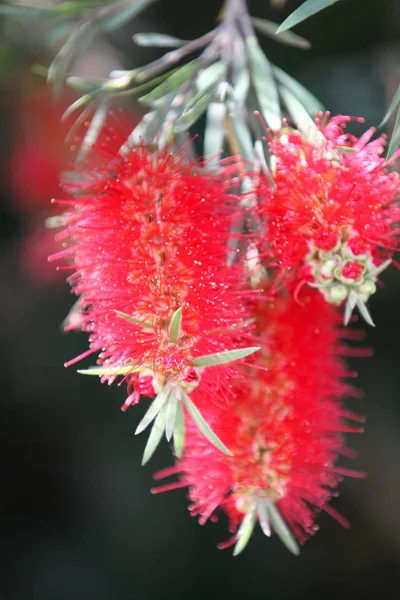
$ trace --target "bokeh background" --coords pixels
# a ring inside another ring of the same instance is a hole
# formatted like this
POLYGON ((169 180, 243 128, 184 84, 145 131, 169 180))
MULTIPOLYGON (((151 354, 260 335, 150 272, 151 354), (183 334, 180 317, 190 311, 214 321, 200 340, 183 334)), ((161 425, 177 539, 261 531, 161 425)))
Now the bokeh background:
MULTIPOLYGON (((376 328, 367 330, 367 344, 376 349, 373 358, 351 359, 350 365, 365 396, 348 404, 368 417, 364 434, 351 441, 361 454, 353 466, 368 473, 367 480, 345 480, 333 505, 353 523, 347 531, 325 514, 319 518, 320 532, 304 546, 300 559, 290 555, 277 539, 266 540, 258 531, 244 553, 234 560, 229 550, 218 551, 215 544, 228 538, 225 521, 200 527, 187 511, 186 490, 151 496, 152 473, 171 464, 171 455, 165 443, 147 467, 139 467, 144 438, 132 435, 146 403, 123 414, 119 409, 126 397, 122 388, 101 386, 98 380, 77 375, 74 368, 64 369, 63 362, 87 349, 85 335, 61 333, 60 326, 73 301, 63 275, 45 260, 54 249, 53 232, 46 232, 42 222, 54 213, 49 198, 59 195, 58 172, 68 164, 68 148, 62 143, 69 128, 58 120, 71 98, 68 93, 55 105, 42 79, 32 71, 32 64, 48 64, 55 49, 45 52, 30 27, 1 20, 0 25, 0 141, 1 163, 0 192, 0 319, 0 600, 125 600, 246 598, 342 600, 398 598, 400 586, 400 347, 400 275, 394 267, 383 275, 385 286, 370 301, 376 328)), ((364 115, 369 126, 379 123, 398 84, 400 75, 400 1, 396 0, 346 0, 299 26, 297 31, 313 43, 308 53, 263 40, 263 46, 271 60, 306 84, 333 113, 364 115)), ((162 0, 114 35, 96 41, 74 68, 76 73, 106 76, 111 69, 143 64, 156 55, 153 50, 134 47, 130 37, 136 31, 161 31, 189 39, 211 29, 222 3, 218 0, 162 0)), ((301 2, 297 0, 250 0, 252 15, 280 21, 301 2)))

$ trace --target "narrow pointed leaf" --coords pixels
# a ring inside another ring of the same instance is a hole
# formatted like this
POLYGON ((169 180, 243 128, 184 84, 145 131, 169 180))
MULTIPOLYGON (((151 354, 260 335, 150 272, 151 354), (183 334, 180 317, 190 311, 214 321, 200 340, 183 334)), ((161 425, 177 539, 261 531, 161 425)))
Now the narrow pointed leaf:
POLYGON ((173 434, 173 439, 174 449, 176 457, 180 458, 183 453, 185 433, 184 411, 183 408, 182 402, 183 401, 179 400, 177 406, 176 418, 175 422, 175 426, 173 434))
POLYGON ((129 5, 119 9, 111 16, 108 16, 104 22, 102 26, 102 30, 106 32, 110 32, 118 29, 130 21, 147 8, 158 0, 132 0, 127 4, 129 5))
POLYGON ((392 261, 393 260, 389 259, 374 269, 369 272, 369 277, 376 277, 385 270, 389 267, 392 261))
POLYGON ((171 320, 169 330, 169 342, 175 344, 178 340, 181 333, 182 311, 182 309, 180 306, 175 312, 171 320))
POLYGON ((232 131, 240 151, 241 156, 246 160, 250 162, 254 161, 253 143, 249 128, 246 123, 244 108, 241 106, 235 105, 231 102, 228 103, 229 115, 229 123, 232 129, 232 131))
POLYGON ((364 302, 359 298, 357 300, 357 306, 361 315, 366 322, 368 324, 373 327, 375 327, 375 325, 364 302))
POLYGON ((108 375, 124 375, 131 372, 136 372, 141 370, 145 367, 135 367, 133 362, 132 364, 126 366, 113 368, 99 367, 92 367, 88 369, 84 370, 80 370, 76 371, 80 374, 101 376, 108 375))
POLYGON ((246 48, 249 61, 251 76, 261 110, 266 121, 269 127, 273 129, 279 129, 281 126, 281 118, 278 91, 273 75, 272 68, 267 58, 261 49, 255 37, 251 37, 246 40, 246 48))
POLYGON ((344 320, 344 325, 347 326, 350 320, 353 311, 356 305, 358 297, 357 292, 353 290, 351 290, 346 302, 344 320))
POLYGON ((267 164, 264 152, 263 144, 261 140, 256 140, 254 147, 255 153, 260 164, 261 168, 269 182, 272 190, 275 190, 276 186, 275 182, 272 176, 270 169, 267 164))
POLYGON ((78 156, 78 161, 83 159, 87 155, 91 148, 96 142, 99 136, 104 123, 106 119, 108 113, 109 103, 109 99, 105 97, 101 99, 90 124, 87 130, 82 143, 78 156))
POLYGON ((284 87, 280 87, 279 90, 282 96, 288 111, 293 122, 299 129, 304 134, 308 133, 310 129, 315 128, 316 130, 316 126, 313 120, 310 116, 308 112, 294 94, 284 87))
POLYGON ((139 320, 123 312, 116 310, 115 311, 115 312, 118 316, 127 321, 140 326, 147 329, 151 329, 153 328, 151 323, 139 320))
POLYGON ((281 34, 276 35, 279 27, 279 24, 269 20, 258 18, 252 18, 252 21, 255 27, 259 32, 268 36, 283 44, 303 49, 309 49, 311 46, 310 42, 304 38, 290 31, 279 33, 281 34))
POLYGON ((145 103, 150 103, 176 91, 187 81, 197 73, 204 65, 204 59, 198 58, 177 69, 166 79, 159 85, 150 92, 144 95, 139 98, 140 102, 145 103))
POLYGON ((386 113, 383 119, 379 125, 378 127, 383 127, 387 122, 390 118, 394 112, 396 108, 400 102, 400 84, 386 113))
POLYGON ((238 540, 236 544, 233 552, 233 556, 236 556, 242 552, 247 545, 254 530, 256 522, 256 511, 254 506, 245 516, 241 524, 237 534, 238 540))
POLYGON ((150 33, 138 33, 133 36, 133 42, 142 47, 157 47, 174 48, 181 47, 190 42, 187 40, 180 39, 166 34, 156 33, 150 33))
POLYGON ((211 102, 208 107, 207 111, 206 122, 204 137, 204 153, 210 167, 214 167, 218 165, 223 149, 225 131, 224 126, 226 111, 226 105, 220 102, 211 102))
POLYGON ((265 497, 257 500, 257 508, 258 516, 261 528, 264 534, 269 537, 271 536, 271 530, 268 509, 265 497))
POLYGON ((229 455, 233 455, 218 437, 211 429, 207 423, 202 416, 200 412, 188 396, 181 390, 182 399, 189 413, 193 419, 199 429, 203 434, 213 445, 224 453, 229 455))
POLYGON ((201 96, 196 103, 189 110, 185 110, 176 122, 176 132, 181 133, 188 130, 191 127, 200 119, 206 110, 209 104, 215 97, 217 89, 217 84, 215 84, 214 87, 203 94, 201 96))
POLYGON ((135 430, 135 435, 137 435, 147 428, 151 422, 157 415, 166 403, 168 401, 171 390, 170 386, 167 384, 161 391, 157 396, 135 430))
POLYGON ((158 414, 156 418, 152 427, 151 432, 147 441, 143 455, 142 462, 143 467, 150 459, 153 455, 160 442, 164 432, 165 428, 166 410, 166 406, 164 405, 158 414))
POLYGON ((229 363, 246 357, 259 350, 260 350, 260 347, 249 347, 235 350, 221 352, 213 354, 198 357, 193 360, 193 365, 196 367, 203 367, 229 363))
POLYGON ((165 406, 166 411, 165 424, 166 437, 169 442, 172 437, 175 425, 177 412, 178 403, 181 403, 181 401, 177 394, 172 391, 168 401, 168 402, 165 406))
POLYGON ((392 134, 388 151, 386 159, 389 160, 394 154, 400 146, 400 107, 397 113, 396 120, 392 134))
POLYGON ((266 500, 266 506, 267 506, 271 522, 272 525, 276 533, 288 549, 296 556, 300 554, 300 550, 298 544, 281 515, 278 509, 274 503, 270 500, 266 500))
POLYGON ((293 78, 284 71, 273 65, 273 71, 275 76, 280 84, 294 94, 310 115, 314 116, 316 112, 325 112, 325 109, 321 102, 302 85, 297 80, 293 78))
POLYGON ((281 24, 277 31, 277 34, 281 33, 291 28, 317 13, 326 8, 339 1, 337 0, 306 0, 301 6, 288 16, 286 20, 281 24))

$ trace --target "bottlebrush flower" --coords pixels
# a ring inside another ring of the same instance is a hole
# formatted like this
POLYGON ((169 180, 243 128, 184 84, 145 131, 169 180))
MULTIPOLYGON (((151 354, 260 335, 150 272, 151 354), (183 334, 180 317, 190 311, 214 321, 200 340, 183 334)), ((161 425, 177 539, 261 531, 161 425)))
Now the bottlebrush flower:
POLYGON ((399 247, 398 226, 400 211, 397 201, 400 187, 399 174, 388 172, 386 162, 383 156, 385 136, 370 141, 375 131, 372 127, 358 139, 343 131, 350 117, 338 116, 327 122, 327 117, 317 123, 305 137, 298 131, 286 129, 271 135, 270 146, 274 167, 274 188, 263 182, 260 192, 260 214, 267 224, 265 239, 269 263, 277 266, 291 281, 299 284, 307 282, 318 287, 328 302, 339 305, 346 301, 345 324, 349 321, 352 311, 356 304, 367 323, 374 325, 365 306, 368 299, 376 290, 376 282, 379 275, 390 263, 393 253, 399 247))
MULTIPOLYGON (((119 375, 125 375, 130 395, 122 410, 138 401, 141 394, 158 396, 136 433, 140 433, 160 411, 159 417, 173 424, 177 414, 177 406, 201 380, 201 367, 226 362, 250 354, 242 347, 253 340, 247 307, 239 293, 245 274, 239 265, 227 267, 228 239, 235 207, 222 179, 205 171, 201 163, 187 158, 182 151, 160 150, 153 146, 132 147, 123 153, 109 152, 104 144, 94 161, 95 165, 85 170, 81 189, 71 188, 75 199, 65 202, 69 208, 63 217, 66 228, 60 237, 71 240, 61 255, 73 256, 74 272, 70 278, 73 291, 80 296, 82 330, 90 333, 90 353, 99 352, 98 368, 88 371, 111 383, 119 375)), ((167 427, 167 437, 171 437, 173 428, 167 427)))
MULTIPOLYGON (((336 308, 326 303, 317 291, 310 290, 303 293, 302 306, 289 297, 276 296, 267 303, 260 303, 257 308, 257 324, 260 330, 262 350, 252 357, 255 368, 245 370, 232 389, 230 406, 214 404, 199 388, 193 392, 192 399, 200 407, 213 429, 230 448, 232 457, 217 452, 189 422, 184 454, 175 466, 158 474, 157 478, 179 473, 180 482, 165 485, 153 491, 157 492, 189 485, 190 509, 193 515, 199 515, 201 525, 209 518, 215 518, 217 509, 221 508, 228 515, 231 530, 236 532, 232 543, 236 541, 235 554, 239 553, 248 541, 257 519, 266 535, 270 535, 272 527, 292 552, 298 553, 297 541, 302 542, 317 529, 315 525, 316 514, 321 510, 328 512, 342 523, 347 524, 328 504, 344 475, 361 475, 347 469, 335 466, 338 454, 349 455, 343 440, 344 432, 361 431, 358 427, 349 426, 345 420, 363 421, 359 417, 346 410, 341 403, 342 397, 356 391, 342 380, 347 375, 344 364, 339 355, 344 349, 340 339, 339 318, 336 308)), ((212 377, 212 371, 205 378, 212 377)))

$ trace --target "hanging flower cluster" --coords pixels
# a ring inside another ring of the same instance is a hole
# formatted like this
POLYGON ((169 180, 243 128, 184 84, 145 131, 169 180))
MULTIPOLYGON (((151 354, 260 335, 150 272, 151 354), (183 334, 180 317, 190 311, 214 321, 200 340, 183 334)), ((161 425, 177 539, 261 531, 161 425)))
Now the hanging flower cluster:
POLYGON ((349 375, 342 357, 347 354, 340 305, 346 301, 345 319, 347 323, 356 304, 367 321, 371 321, 365 305, 382 270, 387 267, 397 246, 399 176, 388 173, 382 154, 383 138, 371 142, 372 130, 359 139, 343 134, 344 117, 318 121, 307 136, 288 128, 270 134, 271 166, 244 176, 253 186, 245 195, 235 194, 237 168, 221 163, 218 171, 211 171, 206 163, 189 158, 182 149, 139 143, 115 151, 103 141, 96 158, 81 173, 80 182, 67 185, 73 199, 59 201, 68 207, 62 218, 64 250, 53 258, 67 257, 72 263, 71 287, 79 299, 67 324, 89 333, 90 350, 66 364, 71 364, 92 353, 98 353, 98 365, 81 373, 96 375, 110 384, 121 375, 129 388, 123 411, 143 397, 155 397, 136 430, 138 434, 153 423, 143 456, 143 465, 151 457, 165 432, 167 440, 173 440, 176 464, 156 477, 178 475, 178 481, 159 487, 156 491, 188 486, 192 512, 202 522, 217 518, 220 508, 227 514, 233 538, 221 546, 235 544, 234 555, 245 547, 257 522, 267 536, 274 530, 293 553, 316 529, 317 512, 326 511, 346 526, 346 521, 329 504, 342 477, 362 475, 337 465, 338 455, 353 456, 345 444, 344 433, 361 431, 363 418, 345 409, 342 399, 357 392, 346 380, 349 375))
POLYGON ((288 128, 270 135, 270 148, 273 158, 273 187, 267 180, 261 181, 259 213, 266 224, 266 235, 262 241, 270 265, 276 266, 285 280, 296 283, 295 290, 306 282, 318 288, 328 302, 337 305, 345 304, 345 324, 347 324, 356 305, 366 321, 374 325, 365 304, 376 289, 376 283, 381 272, 389 266, 394 252, 399 247, 398 228, 400 208, 397 202, 400 186, 398 173, 389 173, 383 156, 385 136, 370 141, 375 131, 372 127, 359 138, 345 133, 344 128, 351 118, 337 115, 328 122, 327 115, 321 121, 317 118, 315 127, 311 127, 307 136, 288 128))

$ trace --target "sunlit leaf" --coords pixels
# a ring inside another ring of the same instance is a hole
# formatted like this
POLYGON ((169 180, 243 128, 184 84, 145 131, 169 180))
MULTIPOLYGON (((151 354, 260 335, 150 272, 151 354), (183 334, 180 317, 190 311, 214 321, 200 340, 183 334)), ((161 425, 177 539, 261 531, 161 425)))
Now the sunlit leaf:
POLYGON ((265 498, 257 498, 257 512, 261 528, 263 532, 266 536, 270 537, 271 533, 270 521, 269 516, 268 509, 265 498))
POLYGON ((322 10, 332 5, 339 0, 306 0, 303 4, 287 17, 283 23, 280 26, 277 33, 281 33, 291 28, 317 13, 322 10))
POLYGON ((221 352, 213 354, 205 355, 200 357, 196 357, 193 361, 193 365, 196 367, 203 367, 229 363, 246 357, 261 349, 258 347, 248 347, 235 350, 221 352))
POLYGON ((164 405, 158 414, 156 418, 152 427, 151 432, 147 441, 143 455, 142 462, 143 467, 150 459, 153 455, 160 442, 164 432, 165 428, 166 410, 166 406, 164 405))
POLYGON ((282 517, 275 503, 270 500, 266 499, 265 503, 266 503, 270 517, 271 523, 276 533, 284 544, 294 555, 299 555, 300 551, 299 546, 293 535, 289 529, 286 523, 282 517))
POLYGON ((189 79, 195 75, 204 64, 204 60, 198 58, 177 69, 159 85, 147 94, 140 97, 139 100, 143 103, 150 103, 171 93, 176 91, 178 89, 189 79))
POLYGON ((173 439, 174 449, 176 457, 180 458, 182 456, 184 445, 185 431, 184 412, 183 408, 182 401, 178 401, 177 408, 175 423, 175 426, 173 434, 173 439))
POLYGON ((164 405, 168 400, 171 392, 171 388, 167 383, 164 388, 160 392, 150 406, 150 407, 137 427, 135 431, 135 435, 139 434, 145 429, 146 429, 151 422, 157 415, 164 405))
POLYGON ((250 539, 255 527, 256 521, 256 509, 254 505, 251 510, 244 517, 237 534, 238 539, 234 548, 233 552, 233 556, 236 556, 242 552, 247 545, 250 539))
POLYGON ((206 110, 210 102, 215 98, 216 88, 217 87, 215 84, 215 89, 212 89, 202 95, 197 102, 188 110, 185 109, 181 116, 177 120, 175 126, 175 132, 180 133, 186 131, 196 123, 202 116, 206 110))
POLYGON ((281 125, 281 118, 278 91, 271 66, 267 58, 261 49, 255 37, 251 37, 246 40, 246 47, 249 60, 251 76, 261 111, 268 125, 273 129, 279 129, 281 125))
POLYGON ((276 35, 279 27, 279 24, 269 20, 258 18, 252 18, 252 21, 256 29, 260 32, 281 43, 303 49, 309 49, 311 46, 310 42, 304 38, 290 31, 279 33, 281 34, 276 35))
POLYGON ((193 419, 199 429, 208 440, 217 448, 225 454, 232 455, 232 454, 228 449, 218 437, 211 429, 207 423, 202 416, 200 412, 185 392, 181 389, 181 396, 184 403, 189 413, 193 419))
POLYGON ((133 41, 138 45, 142 47, 168 47, 173 48, 182 47, 190 41, 188 40, 183 40, 166 34, 156 33, 152 33, 138 33, 133 36, 133 41))

